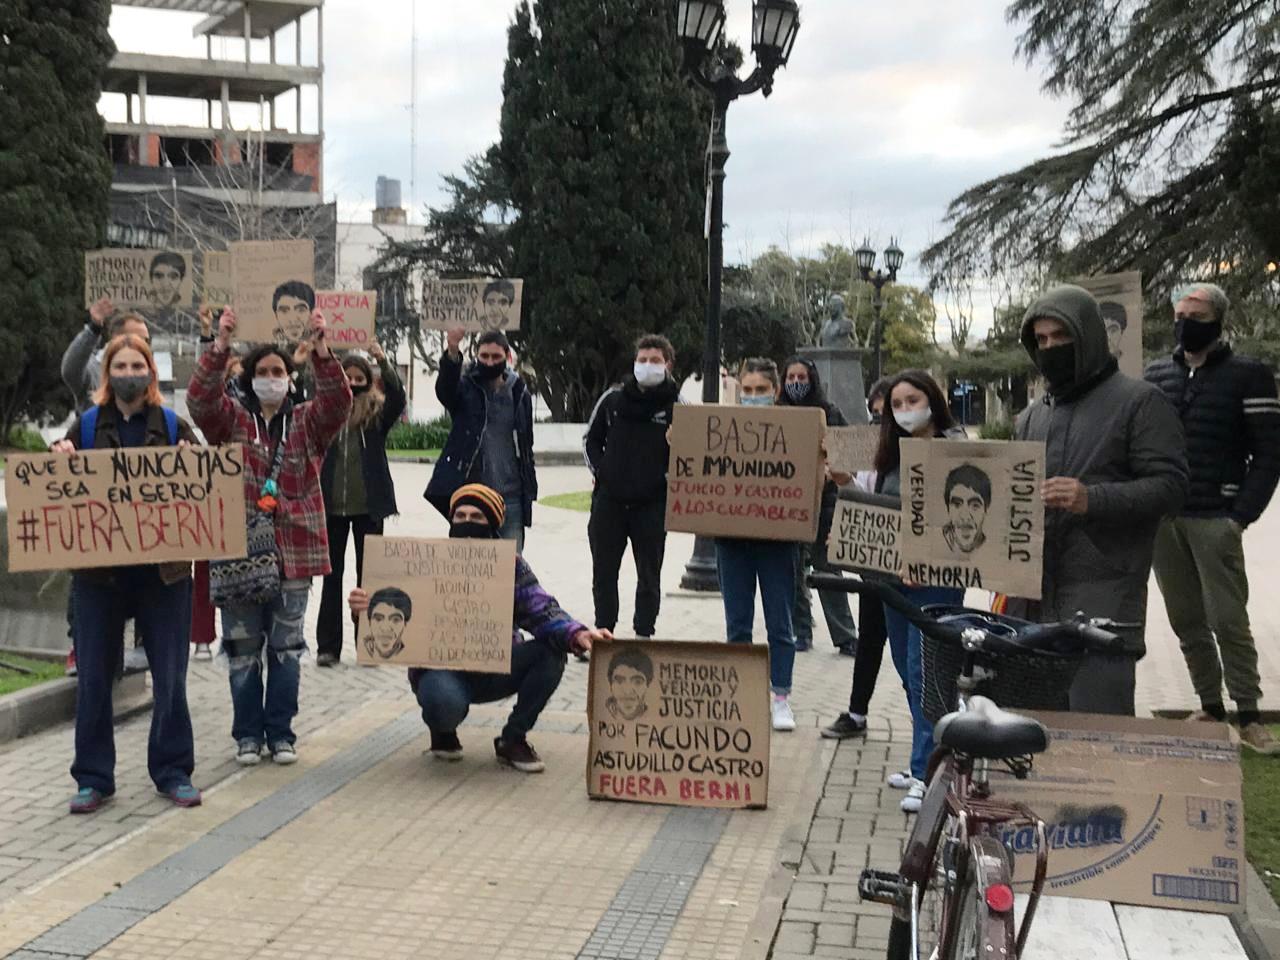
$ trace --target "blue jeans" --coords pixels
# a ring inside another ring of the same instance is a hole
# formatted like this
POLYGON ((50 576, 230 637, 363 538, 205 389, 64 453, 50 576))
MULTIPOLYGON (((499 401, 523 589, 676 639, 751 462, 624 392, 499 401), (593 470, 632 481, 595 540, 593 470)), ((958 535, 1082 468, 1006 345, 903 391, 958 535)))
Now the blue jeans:
POLYGON ((503 740, 516 741, 524 739, 558 687, 565 668, 566 656, 545 643, 534 640, 513 645, 511 674, 426 669, 419 678, 415 691, 425 724, 435 733, 453 733, 465 719, 471 704, 494 702, 516 694, 516 702, 502 733, 503 740))
POLYGON ((522 497, 518 495, 513 498, 504 497, 504 504, 505 510, 504 521, 500 529, 500 538, 516 541, 518 553, 522 554, 525 540, 525 529, 523 511, 522 497))
POLYGON ((233 714, 232 736, 237 743, 248 741, 270 745, 297 741, 290 724, 297 713, 301 655, 306 649, 303 629, 311 579, 284 580, 281 593, 261 605, 223 607, 223 649, 228 655, 233 714), (268 653, 265 693, 262 679, 264 646, 268 653))
POLYGON ((186 696, 186 681, 191 613, 191 579, 165 585, 155 565, 117 568, 108 580, 76 574, 73 582, 75 645, 78 666, 74 761, 70 771, 79 788, 93 788, 109 796, 115 789, 112 690, 122 656, 125 621, 136 617, 148 659, 154 699, 148 748, 148 771, 156 787, 164 792, 189 782, 194 766, 193 732, 186 696))
POLYGON ((793 543, 757 540, 717 539, 716 544, 718 575, 726 616, 727 639, 731 643, 752 643, 756 587, 759 583, 769 649, 771 687, 775 695, 784 696, 790 694, 796 646, 792 623, 792 606, 795 598, 796 556, 798 546, 793 543))
MULTIPOLYGON (((912 776, 920 780, 924 780, 928 762, 934 748, 933 725, 926 720, 923 714, 923 669, 922 636, 899 612, 885 605, 886 630, 892 658, 906 689, 913 725, 912 748, 910 766, 912 776)), ((964 591, 956 588, 930 587, 898 587, 899 591, 909 600, 918 606, 933 604, 957 604, 963 601, 964 591)))

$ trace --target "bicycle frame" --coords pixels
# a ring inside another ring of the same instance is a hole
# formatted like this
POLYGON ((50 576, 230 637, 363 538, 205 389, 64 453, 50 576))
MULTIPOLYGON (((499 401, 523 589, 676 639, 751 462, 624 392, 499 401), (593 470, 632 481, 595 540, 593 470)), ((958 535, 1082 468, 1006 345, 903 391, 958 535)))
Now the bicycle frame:
MULTIPOLYGON (((920 960, 919 909, 924 890, 931 881, 935 854, 941 844, 951 846, 954 859, 948 864, 936 956, 946 956, 956 935, 958 908, 965 905, 955 902, 972 861, 982 900, 992 885, 1012 885, 1011 855, 997 837, 996 828, 1005 824, 1034 826, 1037 838, 1036 867, 1026 909, 1015 939, 1013 913, 988 910, 979 936, 987 954, 1015 960, 1022 954, 1047 876, 1048 848, 1045 824, 1024 805, 991 798, 988 760, 967 758, 938 752, 931 763, 930 784, 907 843, 900 874, 909 891, 912 955, 920 960), (944 838, 948 817, 955 825, 944 838)), ((974 650, 969 645, 964 669, 957 682, 958 708, 966 711, 969 697, 983 678, 982 668, 977 667, 974 650)))

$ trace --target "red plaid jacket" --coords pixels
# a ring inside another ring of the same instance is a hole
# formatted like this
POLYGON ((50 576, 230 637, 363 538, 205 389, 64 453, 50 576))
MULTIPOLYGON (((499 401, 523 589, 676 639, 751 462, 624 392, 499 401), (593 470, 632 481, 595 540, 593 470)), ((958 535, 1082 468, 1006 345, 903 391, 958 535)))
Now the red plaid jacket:
MULTIPOLYGON (((285 579, 309 578, 330 573, 325 511, 319 475, 326 451, 349 416, 353 398, 339 361, 331 355, 324 359, 312 355, 316 390, 315 400, 294 406, 279 477, 275 529, 285 579)), ((253 507, 269 472, 271 448, 254 415, 225 394, 224 379, 227 352, 215 344, 203 354, 190 383, 187 399, 189 411, 210 444, 243 443, 246 466, 244 484, 246 506, 253 507)))

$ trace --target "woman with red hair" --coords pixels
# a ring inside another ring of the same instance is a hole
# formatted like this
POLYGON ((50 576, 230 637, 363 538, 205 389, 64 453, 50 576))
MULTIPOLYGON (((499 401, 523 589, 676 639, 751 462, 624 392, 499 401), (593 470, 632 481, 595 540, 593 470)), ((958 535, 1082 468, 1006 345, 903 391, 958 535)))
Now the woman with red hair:
MULTIPOLYGON (((201 794, 191 783, 194 761, 193 733, 185 689, 189 647, 187 637, 191 616, 191 564, 181 562, 87 569, 74 571, 75 649, 78 665, 74 763, 70 769, 79 789, 69 804, 71 813, 92 813, 115 793, 112 687, 123 648, 124 625, 129 618, 137 619, 151 672, 154 701, 148 750, 148 770, 158 792, 183 808, 201 804, 201 794)), ((185 445, 197 442, 191 427, 162 403, 155 360, 145 339, 124 333, 111 340, 104 352, 101 385, 93 396, 93 405, 77 418, 66 438, 53 444, 52 451, 185 445)))

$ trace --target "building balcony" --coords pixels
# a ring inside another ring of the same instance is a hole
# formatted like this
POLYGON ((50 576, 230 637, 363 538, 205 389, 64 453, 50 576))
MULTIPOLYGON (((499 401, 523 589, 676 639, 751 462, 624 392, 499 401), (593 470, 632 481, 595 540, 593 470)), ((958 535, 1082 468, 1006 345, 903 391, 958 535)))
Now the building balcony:
POLYGON ((318 67, 166 56, 134 53, 117 53, 112 59, 103 80, 104 92, 130 95, 139 93, 139 77, 145 75, 147 95, 216 101, 223 97, 224 83, 228 101, 254 103, 262 99, 272 99, 304 85, 319 85, 324 71, 318 67))

